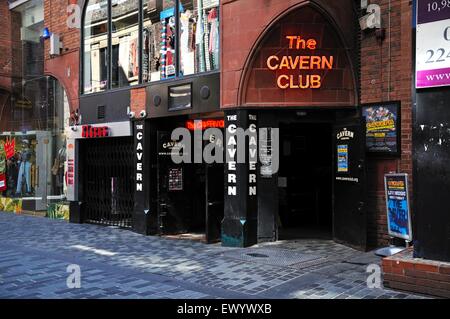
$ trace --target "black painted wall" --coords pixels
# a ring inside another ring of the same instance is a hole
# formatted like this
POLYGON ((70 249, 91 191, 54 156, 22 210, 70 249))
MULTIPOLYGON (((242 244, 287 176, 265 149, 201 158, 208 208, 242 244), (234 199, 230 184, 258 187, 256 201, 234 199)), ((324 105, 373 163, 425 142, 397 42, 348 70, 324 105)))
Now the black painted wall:
POLYGON ((95 94, 85 95, 80 97, 80 113, 82 117, 82 124, 93 124, 128 121, 127 109, 130 105, 130 89, 123 89, 125 90, 111 91, 95 94))
POLYGON ((415 216, 414 220, 415 239, 414 245, 416 257, 435 260, 450 261, 450 137, 450 88, 439 88, 418 91, 416 97, 415 121, 413 142, 414 146, 414 198, 415 216))
POLYGON ((196 114, 215 112, 220 111, 220 73, 212 73, 199 76, 195 76, 182 79, 170 80, 159 82, 156 84, 148 86, 146 90, 147 94, 147 111, 150 118, 157 118, 196 114), (183 110, 173 111, 169 111, 169 88, 186 84, 192 84, 192 108, 183 110))

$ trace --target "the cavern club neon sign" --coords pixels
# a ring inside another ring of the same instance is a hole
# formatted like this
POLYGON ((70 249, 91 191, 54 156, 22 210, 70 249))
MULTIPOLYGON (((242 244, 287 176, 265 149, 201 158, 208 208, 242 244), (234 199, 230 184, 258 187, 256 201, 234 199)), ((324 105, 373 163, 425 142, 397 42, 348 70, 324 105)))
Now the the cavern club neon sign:
MULTIPOLYGON (((301 54, 303 55, 287 56, 282 56, 272 55, 267 60, 267 66, 269 70, 277 72, 277 87, 284 90, 289 89, 318 89, 322 87, 322 75, 317 74, 313 74, 313 70, 333 70, 335 61, 334 56, 315 55, 301 54), (292 70, 307 71, 311 71, 311 74, 307 74, 293 75, 292 70), (285 71, 290 74, 281 74, 285 71)), ((313 38, 306 39, 301 36, 286 36, 290 50, 309 51, 312 53, 318 48, 317 40, 313 38)))

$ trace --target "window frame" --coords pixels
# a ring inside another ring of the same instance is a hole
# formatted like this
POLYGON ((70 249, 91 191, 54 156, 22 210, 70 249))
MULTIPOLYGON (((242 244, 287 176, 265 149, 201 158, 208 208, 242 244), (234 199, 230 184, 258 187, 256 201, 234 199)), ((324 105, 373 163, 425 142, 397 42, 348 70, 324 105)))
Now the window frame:
POLYGON ((107 49, 107 56, 106 58, 108 62, 107 73, 107 84, 106 88, 102 91, 98 92, 85 92, 85 36, 85 23, 87 10, 90 0, 85 0, 83 7, 81 23, 80 28, 80 43, 81 41, 80 50, 80 76, 79 87, 80 95, 85 96, 99 94, 103 93, 110 90, 111 68, 111 30, 110 30, 112 22, 111 21, 111 6, 112 0, 107 0, 107 6, 108 4, 107 13, 108 14, 107 21, 108 28, 107 33, 107 42, 108 40, 107 49))
MULTIPOLYGON (((220 53, 222 49, 221 42, 221 31, 219 34, 219 69, 187 75, 181 75, 180 71, 180 10, 181 0, 176 0, 175 11, 175 24, 177 39, 175 46, 175 65, 176 73, 175 77, 155 81, 143 82, 143 72, 142 68, 143 62, 143 56, 142 52, 143 42, 143 25, 144 15, 143 8, 144 0, 139 0, 138 23, 139 34, 138 39, 139 52, 138 56, 139 68, 139 80, 137 84, 114 88, 112 86, 112 0, 107 0, 107 9, 108 15, 107 19, 108 29, 107 62, 108 60, 107 75, 107 86, 103 91, 97 92, 85 92, 85 56, 84 52, 85 46, 85 21, 87 9, 90 0, 86 0, 83 5, 81 24, 80 41, 80 79, 79 84, 80 90, 80 96, 87 96, 103 94, 107 92, 116 91, 129 90, 132 88, 140 88, 162 83, 174 82, 187 79, 221 72, 222 62, 222 58, 220 53)), ((222 13, 219 9, 219 29, 222 22, 222 13)), ((219 0, 219 7, 222 2, 219 0)))

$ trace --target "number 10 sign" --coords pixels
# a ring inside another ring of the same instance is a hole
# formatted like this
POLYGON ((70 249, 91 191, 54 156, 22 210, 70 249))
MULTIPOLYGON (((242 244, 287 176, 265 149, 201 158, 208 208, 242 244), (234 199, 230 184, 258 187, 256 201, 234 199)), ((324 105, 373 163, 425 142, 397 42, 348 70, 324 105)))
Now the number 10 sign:
POLYGON ((450 0, 417 0, 417 18, 416 53, 416 88, 426 88, 444 86, 450 86, 450 0))

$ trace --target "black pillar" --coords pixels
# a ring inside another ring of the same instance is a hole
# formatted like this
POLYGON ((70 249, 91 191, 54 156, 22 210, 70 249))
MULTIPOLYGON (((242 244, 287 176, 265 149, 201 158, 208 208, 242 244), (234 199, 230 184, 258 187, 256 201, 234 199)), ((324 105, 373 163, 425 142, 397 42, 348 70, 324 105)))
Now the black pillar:
POLYGON ((257 183, 256 179, 257 175, 257 162, 254 157, 255 153, 257 158, 257 135, 256 140, 249 135, 244 139, 239 138, 238 130, 249 132, 249 129, 253 130, 257 130, 257 120, 255 112, 244 110, 229 111, 225 116, 226 125, 225 132, 225 139, 226 143, 225 148, 225 194, 224 219, 222 223, 222 245, 229 247, 246 247, 251 246, 257 243, 257 183), (240 147, 236 143, 244 143, 243 147, 245 161, 242 163, 238 163, 239 151, 240 147))
POLYGON ((274 129, 279 129, 279 122, 278 113, 271 111, 267 111, 258 113, 258 130, 266 130, 265 133, 260 131, 259 141, 259 150, 261 165, 258 174, 258 237, 258 242, 270 242, 278 239, 278 226, 276 220, 279 213, 278 172, 274 167, 268 167, 261 157, 270 157, 270 165, 274 165, 274 161, 279 162, 279 150, 276 148, 279 143, 278 136, 274 129))
POLYGON ((152 131, 149 122, 144 120, 140 120, 133 123, 134 148, 135 156, 135 174, 134 178, 135 180, 134 209, 132 219, 133 231, 145 235, 157 234, 157 211, 153 201, 150 199, 155 198, 153 192, 154 187, 151 187, 156 183, 152 183, 153 172, 152 171, 152 160, 151 156, 153 143, 151 143, 152 131))

